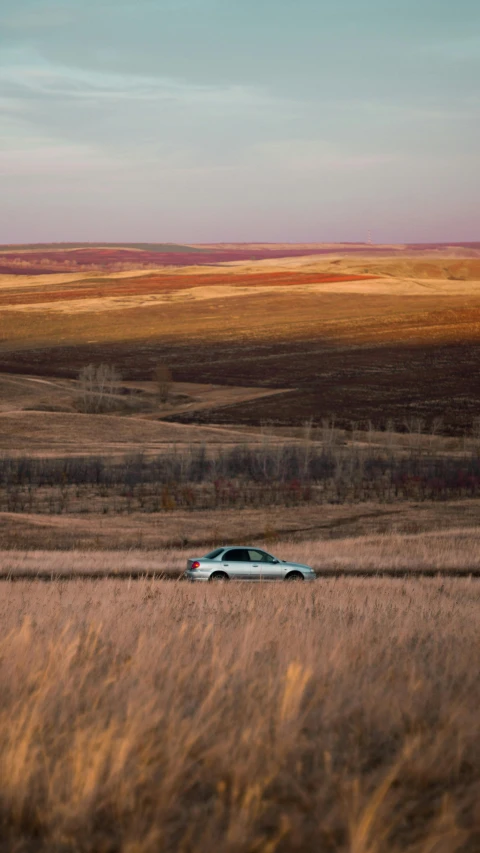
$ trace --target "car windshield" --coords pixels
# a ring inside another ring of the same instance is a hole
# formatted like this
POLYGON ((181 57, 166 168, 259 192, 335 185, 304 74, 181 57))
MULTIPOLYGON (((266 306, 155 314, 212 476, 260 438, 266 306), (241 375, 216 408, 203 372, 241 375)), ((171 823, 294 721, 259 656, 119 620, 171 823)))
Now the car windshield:
POLYGON ((213 560, 221 554, 223 550, 223 548, 218 548, 213 551, 205 555, 205 559, 209 559, 213 560))

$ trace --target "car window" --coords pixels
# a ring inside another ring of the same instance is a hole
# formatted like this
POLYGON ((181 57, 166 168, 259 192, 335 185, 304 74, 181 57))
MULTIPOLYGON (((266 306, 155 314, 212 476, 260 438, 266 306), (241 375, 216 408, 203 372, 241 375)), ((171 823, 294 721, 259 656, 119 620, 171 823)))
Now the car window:
POLYGON ((217 549, 205 555, 205 559, 209 559, 212 560, 219 556, 222 552, 224 548, 217 548, 217 549))
POLYGON ((230 561, 237 561, 248 562, 249 558, 248 553, 246 549, 232 549, 224 554, 224 559, 230 561))
POLYGON ((275 558, 265 552, 259 550, 255 550, 251 549, 249 551, 250 560, 256 562, 272 563, 276 562, 275 558))
POLYGON ((258 550, 249 549, 249 557, 251 561, 256 562, 265 562, 265 554, 262 552, 258 550))

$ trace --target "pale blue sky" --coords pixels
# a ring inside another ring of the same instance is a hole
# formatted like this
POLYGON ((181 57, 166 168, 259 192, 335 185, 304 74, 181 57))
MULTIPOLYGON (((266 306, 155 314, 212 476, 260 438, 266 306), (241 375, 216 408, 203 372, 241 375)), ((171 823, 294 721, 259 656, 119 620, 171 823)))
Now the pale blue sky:
POLYGON ((71 240, 140 241, 295 241, 366 240, 369 228, 375 241, 480 240, 480 3, 476 0, 248 0, 0 0, 0 242, 71 240))

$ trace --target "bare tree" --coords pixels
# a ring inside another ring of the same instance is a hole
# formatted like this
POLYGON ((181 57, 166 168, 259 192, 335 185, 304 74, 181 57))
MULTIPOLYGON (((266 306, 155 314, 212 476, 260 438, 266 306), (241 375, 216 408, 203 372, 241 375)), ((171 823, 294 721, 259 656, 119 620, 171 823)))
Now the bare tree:
POLYGON ((156 383, 160 402, 164 403, 168 401, 170 395, 172 382, 172 374, 169 368, 163 364, 156 365, 154 372, 154 380, 156 383))
POLYGON ((321 421, 321 431, 322 443, 324 447, 332 447, 336 442, 335 419, 335 415, 332 415, 328 417, 323 417, 321 421))
POLYGON ((425 426, 425 420, 421 416, 411 415, 404 419, 404 425, 408 433, 408 438, 411 449, 422 450, 423 433, 425 426))
POLYGON ((303 470, 303 477, 307 479, 308 475, 311 455, 312 445, 312 438, 313 418, 311 417, 303 423, 303 447, 304 451, 303 470))
POLYGON ((91 364, 81 369, 79 376, 80 396, 80 406, 83 411, 89 413, 100 413, 108 411, 115 407, 116 399, 116 392, 118 392, 118 385, 121 380, 121 376, 115 367, 105 364, 95 365, 91 364))
POLYGON ((391 418, 387 418, 385 426, 385 437, 384 439, 386 447, 391 454, 395 450, 397 435, 395 429, 395 421, 391 418))

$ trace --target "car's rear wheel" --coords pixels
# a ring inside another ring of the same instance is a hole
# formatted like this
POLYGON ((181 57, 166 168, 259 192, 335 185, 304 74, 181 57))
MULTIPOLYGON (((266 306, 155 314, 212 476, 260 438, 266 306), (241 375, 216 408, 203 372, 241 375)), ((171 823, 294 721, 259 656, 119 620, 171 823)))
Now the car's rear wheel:
POLYGON ((287 574, 285 578, 286 581, 291 581, 289 582, 298 581, 304 581, 304 579, 303 575, 299 572, 292 572, 288 574, 287 574))
POLYGON ((209 577, 209 581, 222 581, 224 582, 229 580, 229 578, 227 574, 223 572, 215 572, 209 577))

